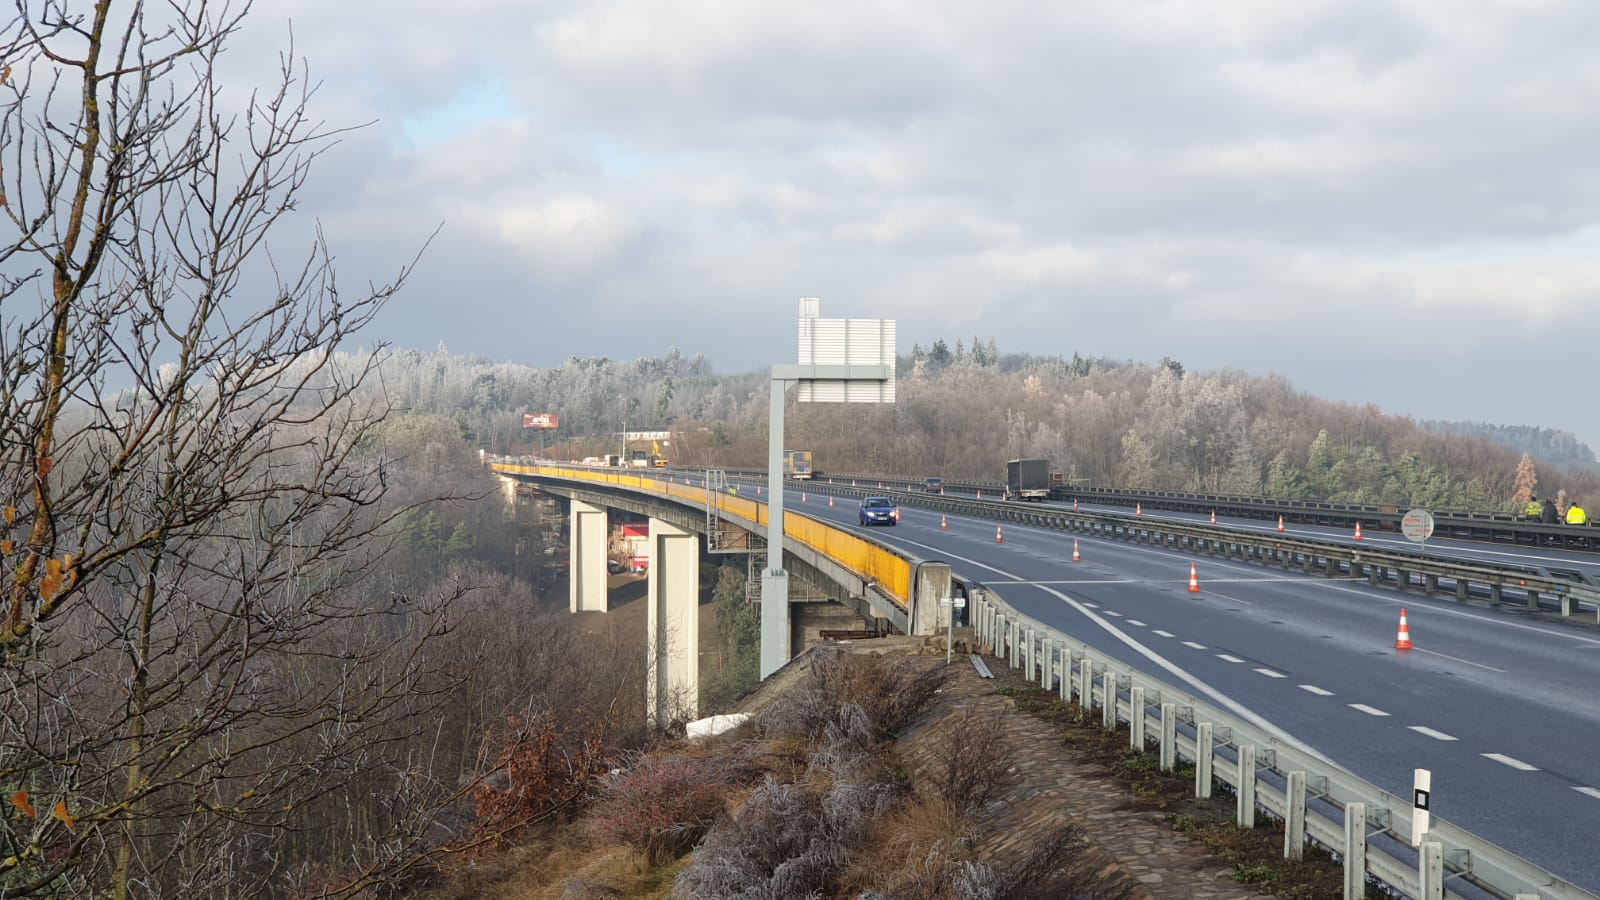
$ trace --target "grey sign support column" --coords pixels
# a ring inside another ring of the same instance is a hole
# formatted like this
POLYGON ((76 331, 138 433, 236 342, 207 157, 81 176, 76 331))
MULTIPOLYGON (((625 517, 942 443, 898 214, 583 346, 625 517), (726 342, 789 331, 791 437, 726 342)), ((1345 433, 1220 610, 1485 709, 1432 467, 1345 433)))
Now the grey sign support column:
POLYGON ((606 508, 574 499, 571 503, 569 554, 569 603, 571 612, 593 611, 608 612, 608 574, 606 566, 608 535, 608 517, 606 508))
POLYGON ((843 319, 821 319, 817 298, 801 298, 799 305, 799 365, 772 365, 769 420, 767 568, 762 575, 759 675, 764 680, 790 659, 788 581, 783 558, 784 524, 783 485, 784 405, 788 383, 795 382, 799 402, 835 402, 894 403, 895 379, 895 320, 843 319))

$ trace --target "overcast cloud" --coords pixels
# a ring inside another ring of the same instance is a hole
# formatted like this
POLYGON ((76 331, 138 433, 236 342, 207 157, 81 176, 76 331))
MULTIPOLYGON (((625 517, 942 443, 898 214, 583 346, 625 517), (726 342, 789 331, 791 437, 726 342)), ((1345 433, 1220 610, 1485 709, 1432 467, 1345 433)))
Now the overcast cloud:
POLYGON ((324 159, 300 208, 323 224, 347 278, 383 278, 443 224, 415 279, 368 337, 548 366, 574 355, 624 357, 703 351, 722 372, 794 360, 795 298, 820 296, 825 317, 897 318, 902 352, 937 339, 995 338, 1001 350, 1179 360, 1190 368, 1276 372, 1318 395, 1423 417, 1563 427, 1600 449, 1600 53, 1600 6, 1591 0, 1112 2, 594 2, 275 0, 260 2, 227 61, 231 86, 268 74, 290 31, 323 87, 315 109, 332 124, 373 122, 324 159))

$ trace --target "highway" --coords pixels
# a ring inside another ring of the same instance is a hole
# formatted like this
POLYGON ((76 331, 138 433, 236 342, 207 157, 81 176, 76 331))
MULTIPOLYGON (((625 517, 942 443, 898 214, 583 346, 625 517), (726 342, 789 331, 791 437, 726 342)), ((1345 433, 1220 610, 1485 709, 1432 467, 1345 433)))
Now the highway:
MULTIPOLYGON (((1078 536, 1083 562, 1071 563, 1072 535, 1007 523, 997 544, 994 521, 950 515, 941 531, 940 514, 903 506, 900 526, 861 528, 856 523, 856 500, 839 498, 830 510, 822 493, 789 490, 785 502, 790 511, 834 523, 922 558, 948 561, 962 578, 993 588, 1021 612, 1073 635, 1123 664, 1150 672, 1248 716, 1395 795, 1409 796, 1413 767, 1433 771, 1433 812, 1592 891, 1600 890, 1600 854, 1595 853, 1600 803, 1600 631, 1533 618, 1511 604, 1497 608, 1367 586, 1366 582, 1315 577, 1143 545, 1078 536), (1407 608, 1413 650, 1394 649, 1401 607, 1407 608), (1198 564, 1201 593, 1186 591, 1190 562, 1198 564)), ((1427 552, 1506 562, 1542 558, 1600 576, 1600 561, 1589 554, 1442 541, 1428 543, 1427 552)), ((1291 525, 1288 533, 1328 539, 1351 538, 1341 530, 1291 525)), ((1407 544, 1398 534, 1364 534, 1364 543, 1407 544)), ((1218 522, 1257 531, 1277 529, 1260 521, 1218 522)), ((1198 523, 1208 517, 1161 513, 1160 517, 1198 523)))

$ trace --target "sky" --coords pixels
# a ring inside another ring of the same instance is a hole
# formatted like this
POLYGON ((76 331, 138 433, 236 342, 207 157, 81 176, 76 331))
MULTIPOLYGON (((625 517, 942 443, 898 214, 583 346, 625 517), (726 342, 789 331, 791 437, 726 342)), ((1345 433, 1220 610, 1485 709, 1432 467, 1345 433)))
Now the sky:
POLYGON ((329 125, 361 125, 318 161, 285 242, 321 226, 349 283, 385 279, 434 236, 411 281, 366 338, 551 367, 570 357, 705 353, 719 372, 742 372, 795 361, 797 298, 818 296, 824 317, 895 318, 901 347, 992 337, 1002 352, 1098 356, 1280 374, 1308 393, 1418 417, 1559 427, 1600 445, 1600 5, 1588 0, 1106 0, 1102 2, 786 2, 487 0, 260 0, 223 64, 230 91, 270 75, 289 39, 319 85, 312 110, 329 125))

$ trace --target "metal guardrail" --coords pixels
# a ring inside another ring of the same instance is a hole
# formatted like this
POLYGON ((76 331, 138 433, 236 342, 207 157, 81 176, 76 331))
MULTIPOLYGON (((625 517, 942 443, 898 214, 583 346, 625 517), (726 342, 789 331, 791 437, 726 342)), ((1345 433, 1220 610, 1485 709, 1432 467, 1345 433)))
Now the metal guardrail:
MULTIPOLYGON (((1459 602, 1478 597, 1497 604, 1508 602, 1506 592, 1519 597, 1530 612, 1546 609, 1545 598, 1551 598, 1549 609, 1565 617, 1581 614, 1583 601, 1596 604, 1596 621, 1600 621, 1600 589, 1541 566, 1471 563, 1423 554, 1271 533, 1243 532, 1220 526, 1171 522, 1120 513, 1076 511, 1067 508, 1017 502, 1000 502, 921 493, 913 490, 892 494, 902 505, 1113 539, 1152 544, 1237 561, 1299 569, 1308 574, 1365 580, 1371 585, 1440 594, 1442 582, 1459 602)), ((807 491, 857 497, 882 494, 883 490, 822 482, 811 482, 807 491)))
MULTIPOLYGON (((1317 500, 1288 500, 1220 494, 1081 486, 1067 489, 1067 494, 1100 505, 1135 507, 1136 503, 1154 509, 1202 513, 1213 512, 1230 517, 1273 520, 1281 515, 1289 523, 1350 527, 1359 520, 1367 530, 1399 531, 1399 523, 1407 510, 1397 506, 1346 504, 1317 500)), ((1600 552, 1600 520, 1586 525, 1544 524, 1527 521, 1513 514, 1462 510, 1433 510, 1437 537, 1477 540, 1595 552, 1600 552)), ((923 483, 921 478, 854 473, 822 473, 813 483, 880 485, 884 488, 917 492, 923 483)), ((997 482, 944 480, 946 490, 1000 496, 1004 486, 997 482)), ((763 470, 727 469, 731 473, 749 476, 765 475, 763 470)))
POLYGON ((1281 735, 1272 733, 1138 670, 1101 655, 1085 643, 1017 612, 991 589, 980 587, 971 599, 978 642, 989 654, 1025 671, 1027 679, 1088 710, 1101 709, 1103 726, 1113 730, 1126 721, 1132 749, 1145 750, 1154 742, 1164 771, 1171 771, 1180 757, 1195 764, 1197 797, 1210 797, 1215 780, 1227 785, 1236 794, 1236 824, 1252 828, 1259 809, 1285 823, 1285 858, 1298 858, 1308 841, 1325 847, 1345 861, 1345 897, 1363 896, 1369 876, 1405 896, 1419 898, 1472 897, 1446 886, 1464 882, 1495 898, 1543 897, 1596 900, 1597 896, 1435 815, 1419 847, 1409 846, 1413 809, 1409 799, 1394 796, 1281 735))

